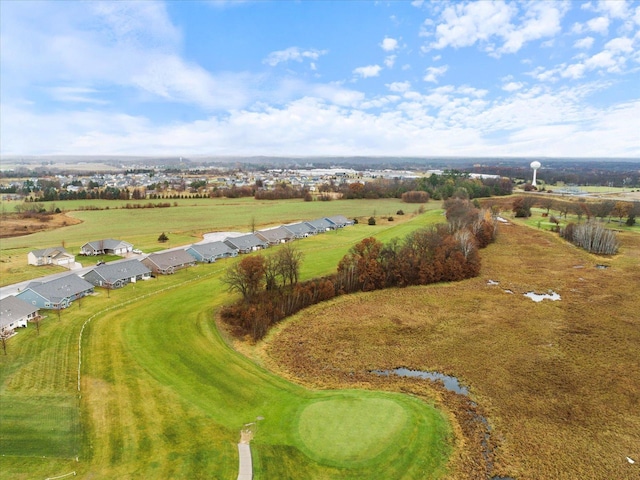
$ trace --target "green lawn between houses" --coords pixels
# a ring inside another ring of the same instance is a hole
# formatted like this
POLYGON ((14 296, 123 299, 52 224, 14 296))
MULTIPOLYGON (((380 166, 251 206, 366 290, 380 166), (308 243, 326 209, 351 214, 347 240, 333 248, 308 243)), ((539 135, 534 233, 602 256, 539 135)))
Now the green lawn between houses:
MULTIPOLYGON (((311 391, 276 377, 226 346, 213 322, 214 309, 231 299, 219 279, 233 259, 210 265, 203 265, 111 292, 98 291, 96 296, 79 301, 59 316, 52 314, 42 322, 39 336, 31 325, 9 341, 8 354, 0 358, 0 478, 24 479, 53 477, 74 471, 82 478, 236 478, 238 469, 236 445, 242 426, 261 417, 253 447, 255 478, 381 478, 439 478, 445 471, 451 429, 442 414, 426 403, 398 394, 362 391, 311 391), (78 337, 85 322, 82 344, 81 395, 77 392, 78 337), (336 426, 334 414, 349 418, 350 435, 336 426), (323 439, 341 449, 328 449, 323 439)), ((301 276, 305 279, 334 271, 337 262, 356 241, 374 234, 384 241, 443 218, 434 204, 432 213, 372 226, 364 224, 297 242, 305 257, 301 276)), ((123 237, 115 219, 109 236, 123 237)), ((367 208, 379 208, 374 201, 367 208)))
MULTIPOLYGON (((27 265, 27 253, 32 250, 63 245, 70 252, 77 255, 81 246, 87 242, 107 238, 115 238, 129 242, 146 253, 179 246, 186 246, 202 240, 202 233, 231 231, 250 232, 253 225, 257 229, 339 214, 358 219, 365 223, 370 216, 375 216, 378 222, 386 225, 389 216, 393 216, 395 224, 417 210, 420 205, 404 203, 397 199, 363 200, 346 200, 305 202, 299 199, 276 201, 257 201, 252 198, 235 199, 200 199, 178 200, 178 205, 167 208, 139 209, 119 209, 114 207, 120 201, 101 201, 112 206, 107 210, 70 210, 71 206, 77 209, 81 207, 78 201, 58 202, 59 206, 83 223, 20 237, 0 239, 0 285, 8 285, 51 273, 66 271, 61 267, 36 267, 27 265), (159 243, 158 238, 164 231, 170 240, 165 243, 159 243), (397 210, 402 210, 408 215, 400 216, 396 215, 397 210)), ((86 266, 94 264, 98 258, 77 256, 76 260, 86 266)), ((428 209, 439 209, 442 202, 430 202, 424 206, 428 209)), ((84 205, 91 205, 91 201, 85 201, 84 205)))

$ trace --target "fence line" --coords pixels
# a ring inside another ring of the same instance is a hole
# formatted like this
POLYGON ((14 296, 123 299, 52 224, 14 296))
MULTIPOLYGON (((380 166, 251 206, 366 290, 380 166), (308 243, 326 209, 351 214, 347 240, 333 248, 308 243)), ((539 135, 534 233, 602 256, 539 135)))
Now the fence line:
POLYGON ((48 477, 44 480, 54 480, 66 477, 71 475, 76 476, 76 472, 74 471, 67 474, 62 475, 53 477, 48 477))

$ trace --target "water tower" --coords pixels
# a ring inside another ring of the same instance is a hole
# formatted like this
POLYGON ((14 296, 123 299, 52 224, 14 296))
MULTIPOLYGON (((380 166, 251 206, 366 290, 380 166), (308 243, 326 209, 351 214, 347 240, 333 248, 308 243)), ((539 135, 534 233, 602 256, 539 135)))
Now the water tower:
POLYGON ((541 163, 538 161, 533 161, 530 165, 530 166, 533 170, 533 177, 532 186, 536 187, 538 185, 536 184, 537 170, 541 167, 541 163))

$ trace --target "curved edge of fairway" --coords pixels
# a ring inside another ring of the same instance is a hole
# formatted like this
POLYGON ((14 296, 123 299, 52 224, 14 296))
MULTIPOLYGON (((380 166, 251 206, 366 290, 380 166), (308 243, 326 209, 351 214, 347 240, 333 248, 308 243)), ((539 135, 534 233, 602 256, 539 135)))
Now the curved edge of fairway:
POLYGON ((449 443, 451 428, 443 414, 433 406, 413 397, 398 393, 362 390, 339 390, 322 394, 301 405, 292 423, 292 435, 301 451, 319 464, 341 469, 347 474, 358 474, 367 478, 439 478, 445 473, 452 448, 449 443))

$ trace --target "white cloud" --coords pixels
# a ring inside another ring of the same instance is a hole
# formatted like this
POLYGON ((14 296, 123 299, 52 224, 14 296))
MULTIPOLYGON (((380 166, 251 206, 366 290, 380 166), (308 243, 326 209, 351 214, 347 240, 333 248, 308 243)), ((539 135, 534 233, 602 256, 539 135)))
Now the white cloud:
POLYGON ((99 93, 96 89, 84 87, 77 87, 70 86, 66 87, 53 87, 48 89, 53 99, 59 102, 87 103, 89 104, 104 105, 110 103, 106 101, 95 97, 95 95, 99 93))
POLYGON ((583 63, 573 64, 569 65, 560 72, 561 77, 566 78, 578 79, 583 77, 585 73, 586 67, 583 63))
POLYGON ((628 3, 624 0, 600 0, 597 6, 597 10, 606 14, 609 18, 622 19, 626 18, 629 14, 628 9, 628 3))
POLYGON ((382 67, 378 65, 368 65, 370 66, 359 67, 353 70, 354 74, 359 76, 362 78, 377 77, 382 69, 382 67))
POLYGON ((615 52, 630 53, 634 51, 634 40, 630 38, 624 37, 619 37, 611 40, 605 44, 605 49, 615 52))
MULTIPOLYGON (((442 49, 448 47, 460 48, 478 44, 486 51, 494 56, 518 52, 527 42, 555 36, 561 31, 561 20, 568 8, 564 3, 548 2, 518 4, 493 1, 481 1, 483 2, 455 3, 446 7, 443 11, 434 32, 423 28, 422 36, 429 36, 434 33, 437 39, 429 45, 433 49, 442 49), (525 9, 519 17, 517 12, 521 6, 525 9)), ((552 42, 552 38, 547 42, 552 42)))
POLYGON ((391 52, 397 49, 398 47, 398 42, 395 38, 385 37, 380 45, 383 50, 387 52, 391 52))
POLYGON ((565 7, 561 4, 544 2, 531 4, 528 8, 525 14, 525 19, 521 26, 513 28, 504 35, 505 41, 504 45, 498 49, 498 53, 514 53, 520 50, 525 43, 542 38, 551 37, 555 35, 561 31, 561 20, 565 12, 565 7))
POLYGON ((206 109, 243 107, 251 96, 251 84, 256 80, 245 74, 213 75, 195 63, 186 61, 181 57, 182 37, 180 30, 173 25, 163 3, 152 1, 139 2, 58 2, 38 4, 38 10, 29 5, 13 1, 8 9, 3 6, 3 96, 15 98, 32 85, 48 85, 48 90, 57 100, 71 82, 94 90, 95 96, 104 91, 120 88, 136 90, 139 100, 166 100, 186 103, 206 109))
POLYGON ((573 44, 574 48, 583 49, 590 49, 592 46, 594 42, 594 38, 589 36, 578 40, 573 44))
POLYGON ((424 81, 434 83, 438 83, 438 78, 445 74, 448 69, 448 64, 440 67, 428 67, 426 70, 426 74, 423 78, 424 81))
POLYGON ((394 66, 396 58, 396 55, 390 55, 386 57, 385 56, 384 63, 387 68, 391 68, 394 66))
POLYGON ((509 82, 502 87, 502 89, 508 92, 513 92, 519 90, 523 88, 524 84, 520 82, 509 82))
POLYGON ((437 24, 435 32, 436 41, 431 44, 431 48, 440 49, 450 46, 456 48, 470 46, 480 41, 485 42, 489 41, 492 36, 501 34, 509 29, 511 19, 516 13, 515 7, 504 2, 490 1, 483 1, 464 4, 456 3, 445 8, 441 15, 442 22, 437 24))
POLYGON ((501 101, 481 100, 482 91, 448 85, 432 89, 425 95, 407 91, 401 104, 389 111, 383 107, 399 101, 394 95, 365 102, 361 108, 341 107, 311 96, 294 100, 282 106, 256 105, 250 109, 234 110, 223 116, 210 116, 195 121, 156 124, 144 117, 92 111, 72 111, 40 115, 32 112, 29 106, 2 105, 0 124, 3 133, 2 154, 49 154, 73 152, 77 154, 159 154, 268 155, 456 155, 483 156, 491 155, 528 156, 534 155, 583 157, 594 156, 640 156, 640 148, 637 141, 637 120, 640 116, 640 101, 636 100, 602 108, 586 107, 580 103, 583 93, 569 89, 552 92, 539 89, 521 90, 501 101), (383 108, 381 113, 367 113, 362 108, 383 108))
POLYGON ((408 81, 404 81, 406 82, 394 82, 390 84, 386 84, 387 87, 390 91, 398 93, 403 93, 409 91, 411 87, 411 83, 408 81))
POLYGON ((586 26, 588 30, 603 35, 607 35, 610 22, 607 17, 597 17, 586 22, 586 26))
POLYGON ((290 47, 284 50, 271 52, 262 62, 271 66, 275 66, 281 63, 291 61, 301 62, 306 59, 315 61, 321 56, 326 54, 327 50, 317 50, 313 49, 307 50, 302 50, 297 47, 290 47))

